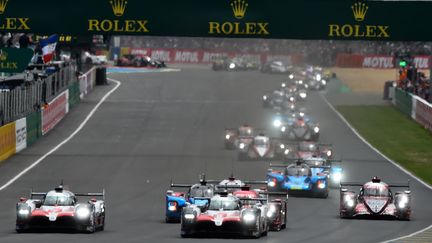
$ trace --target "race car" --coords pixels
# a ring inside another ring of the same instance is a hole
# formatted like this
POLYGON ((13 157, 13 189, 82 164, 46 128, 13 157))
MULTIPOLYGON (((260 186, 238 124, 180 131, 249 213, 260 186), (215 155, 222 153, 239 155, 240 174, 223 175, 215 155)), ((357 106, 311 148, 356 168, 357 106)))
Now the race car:
POLYGON ((338 187, 342 178, 343 178, 343 171, 341 165, 340 167, 341 160, 326 159, 326 158, 311 156, 313 157, 309 157, 301 159, 304 163, 310 166, 315 167, 316 167, 313 171, 313 173, 317 174, 322 173, 327 174, 329 181, 329 183, 328 183, 330 187, 338 187), (335 164, 340 164, 338 165, 335 164), (323 166, 321 167, 318 166, 323 166))
POLYGON ((309 116, 302 112, 292 113, 291 116, 288 116, 287 122, 281 124, 280 128, 281 134, 282 139, 290 140, 303 141, 318 141, 320 133, 320 128, 318 123, 313 122, 309 116))
POLYGON ((197 235, 206 235, 210 233, 217 234, 225 234, 243 236, 257 238, 267 235, 269 228, 268 220, 266 216, 268 210, 265 204, 266 198, 252 199, 252 198, 247 201, 253 201, 264 202, 245 206, 239 198, 227 193, 220 193, 211 198, 207 207, 202 208, 192 204, 185 207, 182 212, 181 229, 181 237, 189 237, 197 235))
POLYGON ((149 57, 150 56, 145 56, 128 54, 123 56, 118 59, 116 65, 119 66, 124 66, 143 67, 162 68, 166 67, 166 65, 164 61, 159 60, 155 60, 149 57))
POLYGON ((381 181, 378 177, 374 177, 372 180, 364 184, 358 183, 341 183, 340 196, 340 218, 382 218, 387 219, 410 220, 411 212, 411 193, 409 189, 409 182, 406 184, 387 184, 381 181), (359 193, 357 194, 353 191, 348 190, 346 187, 357 187, 361 186, 359 193), (390 188, 405 188, 408 190, 393 193, 390 188))
POLYGON ((279 231, 286 228, 287 218, 287 193, 273 193, 265 191, 257 190, 252 190, 248 187, 242 187, 242 189, 234 192, 233 195, 240 199, 243 205, 254 205, 259 202, 259 203, 263 203, 259 201, 250 201, 251 198, 256 199, 260 199, 263 195, 267 195, 267 205, 268 209, 266 215, 269 222, 269 231, 279 231), (277 196, 277 198, 270 199, 270 197, 274 197, 277 196))
POLYGON ((267 108, 268 107, 276 110, 287 111, 291 111, 296 109, 297 103, 299 103, 303 99, 299 99, 295 93, 286 93, 283 89, 281 90, 274 90, 271 94, 267 94, 263 95, 262 99, 263 101, 263 106, 267 108))
POLYGON ((191 185, 192 184, 179 184, 171 183, 171 188, 188 188, 187 192, 175 192, 172 190, 168 190, 166 194, 166 200, 165 207, 166 211, 165 216, 165 220, 167 223, 180 222, 182 209, 188 204, 194 204, 198 207, 204 207, 208 202, 209 198, 213 196, 215 189, 215 185, 209 183, 205 180, 205 176, 201 176, 200 183, 191 185))
POLYGON ((315 158, 332 159, 333 155, 333 151, 332 146, 331 144, 321 144, 316 142, 310 141, 301 141, 301 142, 290 144, 285 144, 289 151, 287 158, 295 159, 299 158, 300 159, 315 158))
POLYGON ((287 165, 277 165, 271 164, 267 174, 267 187, 269 191, 288 191, 288 193, 292 195, 307 196, 326 198, 328 197, 328 175, 322 171, 329 168, 326 166, 311 166, 301 161, 296 161, 298 162, 287 165), (283 168, 283 171, 273 169, 275 168, 283 168))
POLYGON ((288 97, 292 96, 295 97, 296 101, 301 102, 301 101, 305 101, 307 97, 307 89, 306 89, 299 85, 295 83, 286 82, 282 82, 281 85, 282 90, 283 90, 288 97))
POLYGON ((47 229, 77 230, 92 233, 98 230, 104 230, 105 222, 105 214, 106 212, 104 199, 105 195, 104 191, 100 193, 74 193, 64 188, 63 183, 50 192, 31 192, 30 199, 22 197, 16 205, 17 214, 16 225, 16 230, 19 234, 30 230, 47 229), (78 197, 87 197, 92 198, 88 201, 82 202, 78 202, 78 197), (96 197, 100 197, 104 200, 97 200, 96 197), (41 199, 34 199, 35 197, 41 199))
POLYGON ((243 143, 248 144, 253 141, 254 134, 254 130, 250 125, 244 124, 237 129, 231 128, 226 128, 225 131, 225 139, 224 143, 225 149, 235 149, 238 145, 239 143, 243 143))
POLYGON ((225 57, 224 57, 214 60, 212 64, 212 69, 216 71, 222 70, 229 71, 239 71, 252 70, 256 70, 259 68, 259 64, 257 61, 250 57, 246 56, 239 56, 231 58, 225 57))
POLYGON ((285 145, 280 142, 280 140, 266 136, 262 133, 253 138, 252 142, 248 144, 243 142, 239 143, 238 150, 238 160, 266 160, 279 159, 283 159, 288 152, 285 148, 285 145))
POLYGON ((307 70, 306 73, 307 78, 305 80, 305 84, 307 84, 309 89, 314 90, 322 90, 326 88, 328 79, 324 79, 323 69, 320 67, 309 66, 305 69, 307 70))
POLYGON ((281 60, 273 60, 264 64, 261 68, 261 72, 265 73, 284 74, 291 74, 291 66, 289 65, 285 62, 281 60))

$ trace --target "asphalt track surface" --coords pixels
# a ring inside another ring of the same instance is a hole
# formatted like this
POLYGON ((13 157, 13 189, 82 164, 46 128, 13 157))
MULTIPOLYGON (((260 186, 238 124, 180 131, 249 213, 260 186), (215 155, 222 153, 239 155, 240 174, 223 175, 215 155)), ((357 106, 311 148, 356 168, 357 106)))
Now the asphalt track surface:
MULTIPOLYGON (((232 170, 238 178, 246 180, 264 180, 268 163, 249 161, 237 162, 235 152, 223 150, 223 127, 234 127, 246 123, 263 128, 270 127, 271 112, 262 108, 261 99, 263 92, 277 87, 283 77, 276 75, 266 75, 255 72, 214 72, 205 68, 185 68, 180 72, 164 73, 114 74, 109 76, 122 82, 120 88, 110 96, 80 132, 70 141, 21 178, 0 193, 0 243, 29 242, 174 242, 201 242, 201 239, 180 239, 179 224, 164 224, 164 196, 172 178, 174 182, 189 183, 197 182, 199 173, 206 172, 208 178, 219 179, 228 177, 232 170), (50 190, 59 183, 62 178, 72 190, 82 192, 106 189, 107 215, 106 231, 91 235, 55 232, 16 234, 14 230, 15 216, 15 204, 20 196, 27 196, 31 187, 38 191, 50 190)), ((411 221, 365 220, 342 220, 338 218, 339 195, 337 190, 332 190, 328 199, 298 198, 290 197, 287 229, 257 240, 239 240, 261 242, 379 242, 414 232, 432 223, 432 192, 412 179, 411 186, 413 197, 413 216, 411 221)), ((387 162, 358 139, 327 105, 318 93, 312 93, 309 98, 307 106, 312 116, 321 123, 322 142, 333 143, 337 156, 344 159, 345 180, 363 182, 376 175, 389 182, 403 182, 410 178, 387 162)), ((1 185, 72 133, 98 101, 114 84, 96 89, 77 107, 48 135, 26 150, 0 165, 0 181, 1 185)), ((210 238, 206 242, 231 242, 235 239, 210 238)))

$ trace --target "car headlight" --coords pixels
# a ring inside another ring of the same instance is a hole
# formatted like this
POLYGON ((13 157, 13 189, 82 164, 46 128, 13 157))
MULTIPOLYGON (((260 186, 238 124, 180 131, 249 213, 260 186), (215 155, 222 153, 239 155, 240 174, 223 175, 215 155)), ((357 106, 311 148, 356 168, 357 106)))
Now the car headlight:
POLYGON ((290 151, 288 150, 290 149, 286 149, 284 152, 285 155, 289 154, 290 151))
POLYGON ((287 86, 285 85, 287 84, 283 83, 281 85, 282 88, 285 88, 287 86))
POLYGON ((339 183, 341 181, 342 177, 342 173, 338 172, 334 173, 332 175, 332 180, 335 182, 339 183))
POLYGON ((273 178, 271 181, 270 179, 267 183, 267 186, 270 187, 275 187, 276 186, 276 182, 273 178))
POLYGON ((279 127, 283 124, 282 123, 279 119, 275 119, 277 120, 274 120, 273 124, 275 127, 279 127))
POLYGON ((307 89, 309 86, 310 85, 306 84, 303 86, 307 89))
POLYGON ((227 140, 230 139, 230 135, 228 133, 225 137, 227 140))
POLYGON ((401 208, 401 209, 406 207, 408 203, 408 197, 406 195, 402 195, 404 196, 401 196, 401 198, 398 204, 398 207, 401 208))
POLYGON ((88 218, 90 215, 90 210, 88 208, 82 207, 80 208, 76 211, 76 213, 77 217, 81 219, 88 218))
POLYGON ((298 84, 302 85, 300 84, 303 84, 303 80, 299 80, 298 83, 298 84))
POLYGON ((285 132, 286 131, 286 127, 284 125, 281 129, 282 132, 285 132))
POLYGON ((329 158, 332 154, 332 151, 330 150, 329 149, 326 153, 326 154, 329 158))
POLYGON ((316 75, 316 80, 319 81, 321 80, 321 75, 319 74, 316 75))
POLYGON ((285 145, 284 144, 280 144, 280 148, 283 149, 285 148, 285 145))
POLYGON ((349 207, 353 207, 354 205, 354 201, 352 197, 348 195, 345 195, 344 198, 344 200, 347 206, 349 207))
POLYGON ((240 149, 244 149, 245 148, 245 144, 244 143, 240 143, 239 146, 240 149))
POLYGON ((188 213, 184 215, 184 218, 189 220, 193 220, 195 217, 195 215, 191 213, 188 213))
POLYGON ((299 113, 300 117, 304 117, 305 113, 301 112, 299 113))
POLYGON ((28 209, 20 209, 18 212, 19 215, 26 216, 30 214, 30 210, 28 209))
POLYGON ((251 213, 247 213, 243 216, 243 220, 246 222, 251 222, 255 221, 255 215, 251 213))
POLYGON ((315 133, 319 133, 320 130, 319 127, 315 127, 314 130, 315 133))
POLYGON ((305 93, 300 93, 299 96, 304 99, 305 98, 307 97, 307 94, 305 93))
POLYGON ((294 102, 294 97, 290 97, 289 100, 292 102, 294 102))
POLYGON ((263 100, 267 100, 267 96, 265 94, 263 97, 263 100))
POLYGON ((233 69, 237 66, 233 63, 230 63, 229 68, 231 69, 233 69))
POLYGON ((289 76, 290 79, 293 79, 295 77, 293 76, 295 75, 291 74, 289 76))
POLYGON ((326 80, 321 80, 322 84, 325 85, 326 85, 327 81, 326 83, 326 80))

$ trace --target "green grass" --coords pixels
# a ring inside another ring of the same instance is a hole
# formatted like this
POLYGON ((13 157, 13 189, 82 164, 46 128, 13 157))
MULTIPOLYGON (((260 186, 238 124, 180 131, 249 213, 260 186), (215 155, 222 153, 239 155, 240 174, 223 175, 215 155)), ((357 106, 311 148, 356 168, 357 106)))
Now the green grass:
POLYGON ((428 183, 432 185, 432 133, 391 106, 338 106, 337 109, 363 137, 375 147, 387 156, 418 176, 428 183))

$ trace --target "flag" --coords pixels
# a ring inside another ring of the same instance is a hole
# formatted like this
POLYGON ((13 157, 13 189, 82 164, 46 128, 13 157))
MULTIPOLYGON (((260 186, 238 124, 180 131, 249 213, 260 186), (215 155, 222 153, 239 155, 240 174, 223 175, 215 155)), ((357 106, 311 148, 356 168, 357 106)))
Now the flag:
POLYGON ((44 64, 50 62, 53 58, 58 40, 59 40, 59 36, 56 34, 55 34, 45 39, 40 40, 40 46, 42 50, 44 64))

